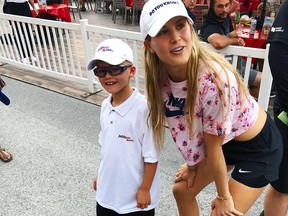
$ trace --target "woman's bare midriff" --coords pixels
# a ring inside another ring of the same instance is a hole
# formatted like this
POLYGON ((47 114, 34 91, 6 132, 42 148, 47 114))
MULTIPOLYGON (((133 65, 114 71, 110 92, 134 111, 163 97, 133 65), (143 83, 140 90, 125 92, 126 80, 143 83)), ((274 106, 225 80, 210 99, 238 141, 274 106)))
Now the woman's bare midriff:
POLYGON ((264 127, 267 117, 267 113, 259 106, 259 109, 258 116, 255 123, 254 124, 251 128, 240 135, 234 138, 234 140, 239 141, 245 141, 249 140, 253 138, 258 134, 259 134, 263 127, 264 127))

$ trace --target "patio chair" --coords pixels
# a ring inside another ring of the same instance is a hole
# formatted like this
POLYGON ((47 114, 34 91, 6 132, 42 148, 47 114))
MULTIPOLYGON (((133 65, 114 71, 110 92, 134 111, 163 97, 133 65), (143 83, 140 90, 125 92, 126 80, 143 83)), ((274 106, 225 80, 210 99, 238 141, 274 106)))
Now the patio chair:
POLYGON ((136 18, 137 18, 137 22, 139 22, 139 17, 145 3, 145 0, 133 0, 132 18, 132 25, 136 24, 135 23, 136 18))
POLYGON ((79 8, 79 4, 78 0, 73 1, 76 3, 74 5, 72 1, 74 0, 68 0, 68 8, 71 13, 72 13, 73 17, 74 20, 75 18, 75 16, 74 11, 78 12, 79 18, 80 19, 82 19, 81 13, 79 8))
POLYGON ((115 24, 117 15, 117 10, 122 11, 124 11, 123 17, 124 21, 124 24, 126 24, 127 18, 129 14, 130 16, 132 7, 128 6, 127 7, 126 0, 113 0, 112 13, 112 19, 114 22, 115 24))

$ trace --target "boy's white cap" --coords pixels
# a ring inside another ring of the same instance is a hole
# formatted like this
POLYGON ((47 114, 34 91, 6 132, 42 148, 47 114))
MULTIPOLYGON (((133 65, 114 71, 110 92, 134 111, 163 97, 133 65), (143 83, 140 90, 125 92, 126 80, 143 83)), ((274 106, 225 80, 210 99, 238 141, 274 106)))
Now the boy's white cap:
POLYGON ((87 66, 87 69, 90 70, 94 69, 96 65, 96 61, 99 60, 103 61, 111 65, 118 65, 127 60, 133 64, 133 52, 130 46, 121 40, 119 39, 114 38, 112 39, 107 39, 100 43, 97 47, 95 53, 95 58, 90 61, 87 66))
POLYGON ((172 18, 178 16, 182 16, 187 18, 193 23, 192 19, 190 18, 184 5, 182 1, 180 0, 149 0, 144 6, 142 12, 141 11, 140 23, 140 27, 142 38, 145 40, 148 34, 152 37, 156 36, 165 23, 171 19, 172 18))

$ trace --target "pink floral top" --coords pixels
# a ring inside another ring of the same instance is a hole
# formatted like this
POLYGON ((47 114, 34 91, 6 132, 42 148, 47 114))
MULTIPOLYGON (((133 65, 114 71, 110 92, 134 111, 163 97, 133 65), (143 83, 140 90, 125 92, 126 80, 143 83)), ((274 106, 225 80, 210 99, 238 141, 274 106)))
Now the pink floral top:
POLYGON ((165 106, 165 113, 170 131, 172 135, 173 139, 187 164, 191 166, 201 161, 205 156, 205 149, 204 145, 203 132, 219 136, 225 136, 224 143, 226 143, 247 130, 254 124, 258 115, 258 105, 252 96, 246 97, 241 101, 240 100, 238 89, 238 84, 235 77, 231 71, 228 71, 229 87, 225 73, 216 62, 215 64, 215 71, 218 71, 218 75, 214 73, 217 80, 221 79, 224 87, 225 94, 221 95, 207 68, 202 66, 198 67, 200 71, 198 81, 198 93, 196 97, 193 124, 193 132, 191 137, 189 137, 189 131, 184 114, 184 110, 187 94, 187 81, 175 83, 168 79, 163 82, 162 92, 165 106), (223 105, 220 96, 224 96, 226 103, 223 110, 223 105))

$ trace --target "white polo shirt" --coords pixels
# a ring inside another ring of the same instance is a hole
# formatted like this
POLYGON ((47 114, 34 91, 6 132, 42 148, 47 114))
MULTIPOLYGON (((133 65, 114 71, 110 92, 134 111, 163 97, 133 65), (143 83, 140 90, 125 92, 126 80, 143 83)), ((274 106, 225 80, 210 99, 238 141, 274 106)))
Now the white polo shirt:
MULTIPOLYGON (((111 95, 106 99, 102 103, 100 119, 101 129, 99 136, 99 143, 101 147, 101 160, 98 172, 98 177, 96 197, 96 201, 102 206, 121 214, 138 211, 142 210, 137 208, 136 195, 137 191, 143 180, 144 168, 144 162, 153 163, 157 162, 159 158, 159 153, 156 149, 151 128, 147 126, 148 110, 147 99, 134 88, 133 94, 123 103, 115 108, 111 104, 111 95)), ((155 208, 159 200, 159 169, 157 169, 152 186, 150 190, 151 198, 151 204, 145 210, 149 210, 155 208)))

